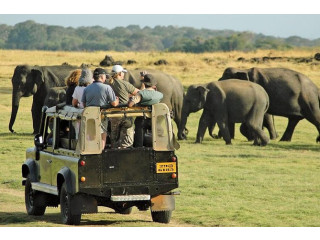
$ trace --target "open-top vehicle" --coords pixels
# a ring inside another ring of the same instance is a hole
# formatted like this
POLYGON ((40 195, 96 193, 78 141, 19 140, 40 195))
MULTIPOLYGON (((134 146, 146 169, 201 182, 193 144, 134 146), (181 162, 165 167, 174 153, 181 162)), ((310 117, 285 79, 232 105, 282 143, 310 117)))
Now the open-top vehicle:
POLYGON ((63 224, 80 224, 81 214, 86 213, 96 213, 99 206, 105 206, 113 209, 117 212, 123 214, 129 214, 135 205, 141 211, 151 209, 152 221, 169 224, 175 205, 174 195, 179 193, 171 191, 178 187, 178 160, 174 150, 177 145, 174 138, 169 110, 165 104, 161 103, 146 107, 121 107, 105 109, 98 107, 88 107, 82 110, 67 106, 61 107, 43 108, 39 134, 35 136, 35 146, 26 150, 26 160, 22 166, 23 185, 25 186, 25 203, 28 215, 43 215, 47 206, 60 206, 63 224), (112 149, 109 144, 103 150, 102 145, 100 123, 105 117, 109 118, 116 117, 140 117, 149 118, 151 122, 151 128, 146 135, 146 143, 143 147, 119 149, 112 149), (79 127, 79 137, 75 140, 75 131, 79 127))

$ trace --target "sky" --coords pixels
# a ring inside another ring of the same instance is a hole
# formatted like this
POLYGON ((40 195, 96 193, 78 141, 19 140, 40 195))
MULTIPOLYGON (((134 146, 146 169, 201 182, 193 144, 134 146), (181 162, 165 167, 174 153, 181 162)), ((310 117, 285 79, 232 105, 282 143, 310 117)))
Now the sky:
POLYGON ((77 1, 78 5, 65 0, 55 0, 55 4, 45 7, 43 1, 33 0, 23 1, 18 4, 16 0, 10 2, 6 1, 7 7, 0 9, 0 24, 14 25, 27 20, 32 20, 38 23, 52 25, 57 25, 65 27, 96 26, 100 26, 112 29, 118 26, 138 25, 142 28, 146 26, 153 27, 158 25, 163 26, 192 27, 198 29, 204 28, 208 29, 217 30, 249 31, 257 34, 261 33, 265 35, 286 38, 292 36, 298 36, 312 40, 320 37, 320 11, 316 6, 317 1, 313 0, 307 0, 299 1, 298 3, 278 0, 268 0, 268 2, 264 2, 256 0, 195 0, 191 1, 187 0, 181 0, 177 1, 171 0, 120 0, 116 1, 98 0, 92 0, 81 3, 81 0, 77 1))

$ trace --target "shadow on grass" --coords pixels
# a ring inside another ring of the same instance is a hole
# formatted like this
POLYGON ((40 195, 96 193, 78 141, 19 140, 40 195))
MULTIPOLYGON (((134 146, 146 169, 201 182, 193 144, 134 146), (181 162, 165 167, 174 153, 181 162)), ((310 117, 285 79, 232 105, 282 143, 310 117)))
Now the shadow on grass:
POLYGON ((30 133, 19 133, 15 132, 13 133, 9 132, 9 129, 8 132, 2 133, 4 132, 0 133, 0 138, 5 139, 11 140, 16 139, 28 139, 33 138, 34 134, 30 133))
POLYGON ((26 226, 30 226, 30 223, 34 222, 41 221, 49 222, 59 224, 60 218, 60 214, 46 214, 42 216, 30 216, 25 212, 0 212, 0 226, 3 225, 12 225, 16 223, 19 224, 26 224, 26 226))
POLYGON ((289 143, 284 143, 286 144, 280 143, 270 143, 265 147, 271 147, 276 149, 291 150, 302 150, 311 151, 320 152, 320 144, 314 145, 305 144, 289 143))
MULTIPOLYGON (((300 143, 290 142, 281 142, 277 140, 271 142, 265 146, 262 147, 253 145, 253 141, 241 141, 235 142, 235 140, 232 140, 232 144, 230 145, 229 146, 232 147, 241 146, 246 146, 256 148, 266 148, 266 149, 270 148, 286 150, 298 150, 309 151, 320 152, 320 143, 318 144, 311 144, 313 145, 300 143)), ((206 146, 212 145, 213 147, 217 142, 219 144, 216 146, 228 146, 228 145, 222 144, 220 143, 224 143, 224 139, 205 139, 201 144, 197 143, 195 143, 195 138, 190 137, 188 140, 180 140, 179 143, 181 144, 185 144, 189 146, 193 146, 191 145, 198 146, 196 145, 201 146, 201 145, 206 146)))
MULTIPOLYGON (((9 225, 11 226, 15 224, 24 225, 27 227, 29 227, 37 222, 44 227, 48 226, 44 222, 56 224, 63 226, 68 226, 61 223, 61 217, 60 213, 50 213, 46 214, 46 213, 42 216, 31 216, 24 212, 0 212, 0 226, 4 226, 9 225)), ((126 220, 93 220, 85 219, 86 214, 82 216, 80 226, 93 225, 112 225, 117 224, 117 226, 125 225, 129 223, 151 223, 147 220, 134 220, 130 219, 126 220)), ((111 215, 115 214, 120 215, 117 213, 105 213, 111 215)))
MULTIPOLYGON (((80 223, 80 227, 82 224, 83 226, 88 225, 92 226, 97 225, 111 225, 124 226, 129 223, 150 223, 150 221, 146 220, 139 220, 135 219, 135 220, 130 219, 126 220, 94 220, 82 219, 80 223)), ((117 213, 108 213, 108 215, 113 214, 115 214, 120 215, 117 213)))

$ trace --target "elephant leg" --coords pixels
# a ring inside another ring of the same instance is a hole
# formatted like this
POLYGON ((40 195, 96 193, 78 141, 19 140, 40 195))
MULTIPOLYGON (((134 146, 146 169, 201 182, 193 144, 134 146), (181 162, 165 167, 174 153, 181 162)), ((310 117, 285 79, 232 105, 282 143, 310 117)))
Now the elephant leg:
POLYGON ((184 133, 184 135, 186 138, 189 133, 189 131, 185 126, 184 133))
POLYGON ((252 130, 256 132, 255 134, 256 136, 254 141, 254 145, 262 146, 266 146, 269 142, 270 139, 269 138, 262 129, 259 129, 255 128, 257 129, 252 130))
POLYGON ((232 144, 231 142, 231 138, 229 128, 227 122, 228 121, 219 121, 217 122, 223 138, 225 141, 227 145, 231 145, 232 144))
POLYGON ((319 143, 320 141, 320 127, 318 126, 317 125, 318 135, 316 139, 316 142, 319 143))
POLYGON ((235 123, 229 123, 228 126, 231 139, 234 139, 235 133, 235 123))
POLYGON ((257 124, 253 122, 248 122, 248 127, 252 132, 254 135, 254 141, 253 145, 260 146, 266 146, 269 142, 270 139, 269 138, 262 129, 263 122, 262 124, 262 119, 261 118, 261 123, 259 124, 257 124))
POLYGON ((282 141, 289 141, 290 143, 293 133, 293 132, 295 128, 298 123, 302 118, 301 117, 297 118, 299 117, 289 117, 288 120, 288 124, 286 129, 281 139, 279 140, 282 141))
POLYGON ((248 141, 250 141, 254 140, 254 133, 253 135, 252 131, 249 130, 248 126, 244 123, 242 123, 240 127, 240 131, 242 135, 246 137, 248 141))
POLYGON ((33 101, 32 108, 31 113, 32 111, 33 128, 33 134, 37 134, 39 132, 39 128, 41 120, 41 115, 42 105, 39 105, 39 106, 34 102, 36 101, 33 101))
MULTIPOLYGON (((229 130, 229 131, 231 139, 234 139, 235 133, 235 123, 230 123, 228 124, 229 130)), ((221 130, 219 129, 217 138, 222 138, 223 136, 221 130)))
POLYGON ((218 137, 219 139, 222 138, 222 133, 220 129, 220 127, 218 133, 217 139, 218 137))
POLYGON ((199 121, 198 129, 196 138, 196 142, 194 143, 202 143, 206 130, 208 127, 208 126, 212 124, 212 119, 210 122, 210 115, 206 112, 208 111, 204 110, 201 117, 199 121))
POLYGON ((275 128, 273 117, 274 116, 266 113, 264 116, 263 126, 267 128, 270 136, 270 139, 275 139, 279 136, 278 135, 275 128))
POLYGON ((209 134, 212 138, 217 139, 218 139, 218 136, 215 134, 213 134, 214 129, 216 124, 216 122, 213 122, 209 124, 208 128, 209 134))
POLYGON ((319 141, 320 143, 320 114, 319 107, 317 110, 317 106, 315 106, 313 111, 308 114, 308 116, 306 113, 306 119, 310 122, 316 127, 318 131, 318 135, 316 139, 317 144, 319 141))

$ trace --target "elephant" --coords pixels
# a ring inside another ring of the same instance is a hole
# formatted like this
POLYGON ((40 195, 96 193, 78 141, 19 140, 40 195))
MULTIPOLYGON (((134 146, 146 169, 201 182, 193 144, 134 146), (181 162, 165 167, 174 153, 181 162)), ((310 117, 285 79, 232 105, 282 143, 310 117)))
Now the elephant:
POLYGON ((140 69, 133 70, 126 70, 128 71, 125 75, 125 80, 130 82, 132 84, 137 88, 141 88, 140 72, 146 71, 154 76, 157 80, 157 90, 163 93, 163 98, 161 102, 166 104, 173 115, 173 118, 176 123, 178 131, 178 139, 182 139, 184 135, 185 136, 187 129, 183 129, 179 128, 181 121, 181 112, 183 103, 184 93, 183 87, 180 81, 176 78, 172 76, 161 71, 156 70, 140 69))
MULTIPOLYGON (((203 112, 199 121, 198 132, 197 131, 196 143, 201 143, 203 139, 206 129, 209 125, 217 123, 221 132, 223 138, 227 144, 231 144, 231 138, 228 123, 244 123, 254 136, 254 145, 259 145, 263 146, 267 145, 270 139, 262 130, 264 114, 267 112, 269 105, 269 98, 267 93, 260 85, 250 82, 246 82, 236 79, 231 79, 227 81, 217 81, 209 83, 206 88, 201 87, 207 94, 203 112)), ((203 97, 200 94, 199 97, 203 97)))
POLYGON ((299 121, 305 118, 317 128, 318 132, 318 137, 316 138, 316 142, 320 142, 320 113, 319 102, 320 98, 319 89, 308 77, 301 73, 285 68, 261 68, 239 69, 230 67, 226 69, 219 80, 238 79, 250 81, 259 84, 265 89, 269 96, 270 100, 270 105, 267 113, 277 116, 288 117, 288 125, 280 141, 291 141, 294 130, 299 121))
POLYGON ((20 65, 16 66, 12 79, 12 109, 11 116, 9 124, 9 130, 14 133, 13 127, 17 114, 19 107, 20 97, 29 97, 33 95, 33 100, 31 112, 32 112, 33 126, 33 134, 38 133, 40 122, 41 110, 45 99, 48 92, 50 88, 54 87, 58 87, 65 86, 65 79, 69 74, 73 70, 77 69, 78 67, 65 64, 64 65, 48 66, 40 66, 20 65))
MULTIPOLYGON (((181 115, 181 119, 180 130, 185 128, 187 123, 187 119, 190 113, 193 113, 203 109, 204 105, 206 101, 207 91, 207 87, 211 82, 203 84, 196 84, 190 85, 184 98, 182 111, 181 115)), ((276 134, 273 125, 268 125, 269 122, 273 123, 273 121, 268 119, 271 115, 265 114, 264 119, 263 125, 268 129, 270 135, 270 139, 276 139, 276 134)), ((240 128, 240 132, 250 141, 254 139, 254 137, 252 133, 248 131, 245 124, 242 124, 240 128)), ((218 136, 213 134, 213 128, 212 124, 208 126, 209 135, 214 138, 218 138, 222 136, 220 130, 218 136)), ((229 123, 228 125, 230 133, 231 138, 234 139, 234 123, 229 123)))
POLYGON ((66 91, 67 87, 66 86, 64 87, 54 87, 50 89, 49 90, 44 102, 44 106, 51 107, 55 106, 58 104, 62 103, 66 101, 66 91))
MULTIPOLYGON (((187 118, 188 118, 190 113, 194 113, 202 109, 205 103, 207 94, 207 89, 206 89, 209 83, 205 83, 207 84, 198 84, 190 85, 188 88, 187 92, 184 97, 182 110, 181 113, 181 121, 178 132, 182 132, 186 127, 187 122, 187 118)), ((213 126, 212 124, 208 126, 209 134, 212 138, 217 138, 217 136, 213 134, 213 126)), ((182 135, 180 140, 186 139, 186 135, 183 136, 182 135)))

